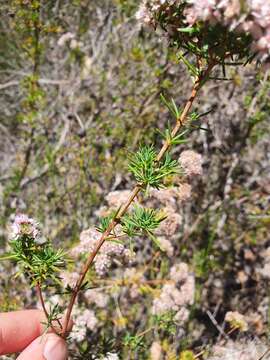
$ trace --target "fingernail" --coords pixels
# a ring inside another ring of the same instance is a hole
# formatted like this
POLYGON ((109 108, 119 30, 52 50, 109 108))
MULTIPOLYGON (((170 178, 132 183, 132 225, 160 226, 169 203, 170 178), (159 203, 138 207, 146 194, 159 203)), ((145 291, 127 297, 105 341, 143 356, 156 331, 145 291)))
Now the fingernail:
POLYGON ((46 360, 66 360, 67 358, 67 349, 66 344, 63 339, 62 339, 58 336, 54 334, 49 334, 44 347, 43 356, 44 356, 46 360))

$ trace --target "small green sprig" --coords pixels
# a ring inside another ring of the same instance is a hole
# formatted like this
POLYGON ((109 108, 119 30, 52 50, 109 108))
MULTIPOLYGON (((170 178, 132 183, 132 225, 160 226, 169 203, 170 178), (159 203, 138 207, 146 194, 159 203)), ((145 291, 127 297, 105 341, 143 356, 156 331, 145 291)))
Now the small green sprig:
POLYGON ((146 188, 150 186, 154 188, 159 189, 163 186, 162 181, 167 177, 171 175, 176 174, 180 172, 180 167, 177 161, 172 159, 170 155, 166 154, 163 161, 157 162, 157 154, 153 147, 154 146, 144 146, 139 149, 137 153, 133 154, 130 158, 130 162, 128 167, 131 172, 134 176, 139 185, 146 188))
POLYGON ((96 226, 97 231, 101 233, 105 232, 107 228, 108 228, 110 223, 113 218, 113 216, 106 216, 99 219, 99 224, 100 225, 96 226))
POLYGON ((63 310, 62 309, 58 304, 55 305, 50 307, 49 311, 48 312, 46 322, 42 322, 42 323, 45 327, 45 329, 44 333, 47 333, 49 329, 54 327, 54 323, 56 322, 62 327, 60 320, 61 320, 63 310))
POLYGON ((120 209, 119 207, 116 211, 112 211, 108 216, 100 217, 99 220, 99 224, 100 225, 96 226, 97 231, 99 231, 101 233, 105 232, 112 220, 116 219, 120 209))
POLYGON ((162 94, 160 94, 161 101, 162 101, 165 106, 166 106, 173 116, 177 119, 179 118, 182 112, 177 106, 173 98, 170 100, 166 99, 166 97, 162 94))
POLYGON ((156 315, 153 316, 153 321, 159 330, 165 332, 169 334, 174 335, 176 334, 176 324, 174 319, 175 315, 175 312, 173 311, 169 311, 162 314, 156 315))
POLYGON ((127 333, 124 338, 123 341, 124 346, 125 346, 132 350, 133 351, 137 351, 145 346, 144 343, 144 337, 139 335, 132 335, 129 333, 127 333))
POLYGON ((41 287, 45 285, 45 281, 49 280, 58 283, 59 281, 57 274, 65 265, 66 261, 65 260, 66 253, 62 249, 54 250, 51 243, 47 242, 42 244, 37 243, 35 238, 27 234, 23 234, 10 241, 11 251, 2 259, 6 259, 8 258, 14 261, 19 265, 19 269, 15 275, 16 278, 21 275, 25 275, 31 280, 31 286, 36 286, 38 283, 41 287))
POLYGON ((124 216, 121 221, 122 227, 122 231, 126 234, 131 237, 135 236, 143 232, 152 235, 154 230, 158 228, 160 224, 166 217, 164 213, 153 209, 149 209, 139 206, 135 206, 133 212, 124 216))

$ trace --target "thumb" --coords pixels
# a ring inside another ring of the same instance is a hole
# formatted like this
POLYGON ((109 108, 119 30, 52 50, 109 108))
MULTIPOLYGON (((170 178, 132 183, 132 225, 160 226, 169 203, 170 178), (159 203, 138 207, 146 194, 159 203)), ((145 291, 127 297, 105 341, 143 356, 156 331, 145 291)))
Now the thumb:
POLYGON ((66 342, 61 338, 55 334, 51 333, 36 338, 32 343, 31 342, 19 356, 16 360, 30 360, 28 359, 35 360, 66 360, 68 354, 66 342))

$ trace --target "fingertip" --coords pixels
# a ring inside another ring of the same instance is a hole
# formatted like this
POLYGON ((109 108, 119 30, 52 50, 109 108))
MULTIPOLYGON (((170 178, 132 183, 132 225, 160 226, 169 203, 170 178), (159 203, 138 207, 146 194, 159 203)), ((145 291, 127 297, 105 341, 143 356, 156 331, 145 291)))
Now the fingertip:
POLYGON ((43 355, 46 360, 66 360, 67 358, 67 354, 68 354, 66 342, 60 337, 55 334, 49 334, 46 341, 43 352, 43 355))
POLYGON ((30 344, 32 340, 41 335, 43 326, 41 324, 42 321, 44 321, 44 315, 42 311, 38 310, 24 310, 22 311, 18 311, 3 313, 0 314, 0 354, 16 352, 20 351, 30 344), (14 341, 14 336, 16 336, 16 341, 14 341))
POLYGON ((66 342, 61 338, 55 334, 51 333, 39 337, 34 340, 19 356, 16 360, 30 360, 28 359, 37 360, 67 360, 68 352, 66 342))
MULTIPOLYGON (((53 320, 52 325, 53 325, 53 329, 51 328, 49 328, 48 332, 52 332, 60 334, 62 333, 65 323, 66 315, 66 311, 59 320, 60 321, 53 320)), ((69 320, 67 328, 67 333, 71 332, 74 322, 72 316, 69 320)), ((45 330, 44 328, 43 331, 45 330)))

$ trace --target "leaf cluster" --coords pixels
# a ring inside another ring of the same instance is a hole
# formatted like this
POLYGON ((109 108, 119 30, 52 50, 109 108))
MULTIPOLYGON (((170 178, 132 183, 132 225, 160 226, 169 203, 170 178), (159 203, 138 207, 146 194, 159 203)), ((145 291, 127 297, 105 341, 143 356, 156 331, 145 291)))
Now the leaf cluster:
POLYGON ((166 217, 163 212, 152 209, 148 209, 140 206, 135 206, 133 212, 124 216, 121 221, 122 227, 122 231, 129 236, 134 236, 138 235, 142 232, 146 233, 149 235, 153 235, 153 231, 158 228, 160 224, 166 217))
POLYGON ((43 325, 45 325, 45 332, 47 332, 54 324, 52 323, 57 322, 61 325, 60 321, 62 313, 62 308, 58 305, 60 304, 56 304, 52 306, 51 306, 48 312, 48 316, 46 318, 46 322, 42 322, 43 325))
POLYGON ((103 217, 99 219, 99 224, 96 228, 100 233, 104 233, 109 226, 110 223, 113 217, 111 216, 105 216, 107 217, 103 217))
POLYGON ((162 314, 156 315, 153 316, 154 323, 157 325, 158 329, 163 331, 171 335, 175 335, 176 333, 176 324, 174 320, 175 312, 173 311, 169 311, 167 312, 162 314))
POLYGON ((180 168, 178 162, 172 159, 170 155, 166 154, 165 158, 161 161, 157 162, 157 154, 152 145, 150 146, 143 146, 134 154, 130 158, 128 167, 134 176, 139 185, 145 187, 151 186, 152 187, 158 189, 162 187, 162 182, 165 178, 169 176, 180 172, 180 168))
POLYGON ((143 348, 145 346, 144 341, 144 340, 143 336, 136 335, 132 335, 128 333, 129 334, 126 334, 123 340, 123 345, 129 348, 133 351, 135 351, 139 349, 139 348, 143 348))
POLYGON ((107 216, 106 216, 99 218, 99 224, 100 225, 96 226, 97 231, 101 232, 99 233, 104 233, 108 228, 112 220, 114 220, 117 216, 120 209, 120 208, 115 211, 113 211, 107 216))
POLYGON ((25 274, 31 281, 31 286, 42 285, 47 280, 51 280, 58 282, 57 274, 65 265, 65 253, 62 249, 54 250, 51 244, 48 242, 42 244, 38 244, 33 237, 24 234, 10 242, 11 252, 5 257, 14 260, 19 266, 20 270, 16 273, 16 277, 25 274))

